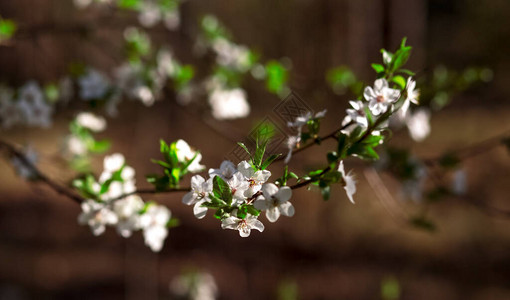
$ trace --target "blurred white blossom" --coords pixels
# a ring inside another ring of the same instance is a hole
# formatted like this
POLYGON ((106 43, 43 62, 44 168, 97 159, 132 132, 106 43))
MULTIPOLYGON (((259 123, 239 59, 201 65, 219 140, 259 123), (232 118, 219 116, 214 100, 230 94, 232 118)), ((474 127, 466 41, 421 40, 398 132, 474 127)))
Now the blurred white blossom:
POLYGON ((168 234, 167 224, 171 217, 171 212, 164 206, 159 205, 150 203, 146 210, 140 217, 139 223, 141 228, 143 229, 143 233, 146 245, 150 247, 154 252, 158 252, 162 249, 163 243, 166 238, 168 234))
POLYGON ((209 96, 209 103, 212 108, 212 113, 213 117, 219 120, 234 119, 247 117, 250 112, 250 107, 246 97, 246 94, 244 90, 240 88, 230 89, 231 90, 223 89, 214 89, 209 96))
POLYGON ((82 112, 77 115, 76 120, 79 125, 86 128, 90 129, 91 131, 98 132, 103 131, 106 127, 106 120, 102 117, 89 112, 82 112))

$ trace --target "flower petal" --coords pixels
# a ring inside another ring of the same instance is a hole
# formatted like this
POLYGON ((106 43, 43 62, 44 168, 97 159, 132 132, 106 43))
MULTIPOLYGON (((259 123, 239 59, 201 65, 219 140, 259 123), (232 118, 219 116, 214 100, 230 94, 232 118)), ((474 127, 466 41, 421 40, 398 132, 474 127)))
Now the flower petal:
POLYGON ((182 203, 188 205, 192 205, 194 202, 196 198, 195 199, 195 195, 193 191, 191 191, 189 192, 183 196, 182 201, 182 203))
POLYGON ((200 219, 204 218, 209 208, 205 207, 200 206, 206 201, 203 200, 201 201, 199 201, 194 205, 193 212, 196 218, 200 219))
POLYGON ((286 216, 291 217, 294 215, 295 211, 294 207, 293 206, 290 202, 288 202, 281 204, 279 207, 281 214, 286 216))
POLYGON ((265 183, 262 187, 262 191, 265 198, 268 199, 269 199, 278 192, 278 188, 275 184, 271 183, 265 183))
POLYGON ((272 208, 267 210, 266 213, 266 217, 269 221, 273 223, 277 221, 280 216, 280 211, 277 206, 272 208))
POLYGON ((279 203, 284 203, 288 201, 291 197, 292 196, 292 192, 291 188, 287 186, 282 186, 274 196, 275 197, 279 200, 279 203))

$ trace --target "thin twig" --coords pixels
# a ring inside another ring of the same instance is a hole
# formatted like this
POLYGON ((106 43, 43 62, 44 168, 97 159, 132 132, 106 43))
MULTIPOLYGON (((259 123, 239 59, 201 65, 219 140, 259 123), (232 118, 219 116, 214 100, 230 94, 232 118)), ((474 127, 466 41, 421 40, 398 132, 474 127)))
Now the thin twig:
POLYGON ((77 203, 81 203, 84 199, 67 188, 59 184, 51 179, 43 173, 34 165, 28 160, 23 152, 19 150, 14 146, 4 141, 0 140, 0 147, 2 147, 8 151, 10 155, 17 157, 25 166, 31 170, 34 175, 35 179, 47 185, 56 192, 69 198, 77 203))

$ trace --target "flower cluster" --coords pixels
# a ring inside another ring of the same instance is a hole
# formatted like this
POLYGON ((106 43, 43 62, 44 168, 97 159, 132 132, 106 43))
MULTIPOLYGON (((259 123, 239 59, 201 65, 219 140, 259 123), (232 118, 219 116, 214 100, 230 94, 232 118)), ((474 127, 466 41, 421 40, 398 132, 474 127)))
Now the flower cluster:
POLYGON ((0 87, 0 121, 3 128, 9 128, 16 125, 24 125, 34 127, 41 127, 46 128, 51 125, 51 116, 53 113, 53 106, 47 101, 43 91, 37 82, 33 81, 29 81, 17 91, 17 97, 12 89, 5 87, 0 87))
POLYGON ((242 238, 250 235, 252 229, 262 232, 265 226, 257 219, 261 211, 266 211, 266 217, 271 222, 276 222, 281 214, 290 217, 294 215, 294 209, 289 200, 292 193, 290 188, 286 186, 279 187, 272 183, 267 182, 271 175, 270 171, 256 167, 251 163, 243 161, 236 165, 229 161, 224 161, 218 169, 209 169, 210 178, 206 179, 199 175, 193 176, 191 180, 191 191, 183 197, 182 202, 187 205, 194 205, 193 211, 196 217, 202 219, 210 208, 216 210, 215 217, 222 220, 221 228, 238 230, 242 238))
POLYGON ((172 213, 165 207, 151 202, 145 203, 138 195, 132 194, 136 191, 134 169, 126 165, 122 154, 113 154, 104 158, 104 170, 97 181, 91 175, 81 180, 75 180, 74 184, 88 199, 81 204, 82 212, 77 219, 79 223, 90 227, 94 235, 101 235, 105 230, 107 226, 115 226, 119 235, 126 238, 131 236, 133 231, 142 230, 146 245, 156 252, 161 250, 168 233, 168 226, 172 213))

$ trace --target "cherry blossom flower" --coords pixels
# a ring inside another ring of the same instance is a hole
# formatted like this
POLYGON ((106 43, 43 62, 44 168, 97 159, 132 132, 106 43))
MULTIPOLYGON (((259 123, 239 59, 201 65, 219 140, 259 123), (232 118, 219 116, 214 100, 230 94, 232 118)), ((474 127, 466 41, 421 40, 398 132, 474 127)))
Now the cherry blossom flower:
POLYGON ((87 152, 87 147, 85 143, 79 138, 76 136, 72 135, 67 138, 66 142, 66 148, 69 154, 73 156, 78 156, 85 155, 87 152))
POLYGON ((259 170, 255 171, 251 165, 247 161, 243 161, 238 164, 237 168, 240 173, 245 177, 249 184, 248 188, 245 192, 245 196, 250 197, 259 191, 264 183, 268 180, 271 175, 271 172, 267 170, 259 170))
POLYGON ((104 158, 103 165, 104 171, 107 172, 112 173, 118 170, 125 164, 125 160, 124 156, 120 153, 114 153, 116 154, 109 155, 104 158))
POLYGON ((292 191, 289 187, 285 186, 278 188, 275 184, 271 183, 265 183, 262 187, 262 195, 258 197, 253 206, 257 209, 266 211, 266 218, 271 222, 276 222, 281 215, 292 217, 295 212, 293 205, 289 201, 292 195, 292 191))
POLYGON ((120 200, 115 201, 113 205, 113 210, 118 218, 118 222, 116 227, 118 232, 121 236, 126 238, 131 236, 133 230, 137 230, 139 226, 139 219, 140 215, 138 213, 142 210, 144 206, 144 202, 140 197, 136 195, 132 195, 120 200))
POLYGON ((350 172, 346 174, 345 171, 343 161, 340 161, 338 168, 338 172, 340 172, 342 176, 342 184, 350 201, 354 204, 353 195, 356 191, 356 182, 353 175, 352 176, 352 171, 348 171, 350 172))
POLYGON ((252 229, 258 230, 259 232, 263 232, 264 226, 255 216, 251 215, 247 215, 245 219, 241 219, 233 216, 228 217, 223 219, 221 225, 222 229, 227 229, 238 230, 241 237, 248 237, 250 234, 252 229))
POLYGON ((285 164, 288 164, 292 156, 293 151, 301 140, 300 136, 289 136, 287 140, 287 143, 288 153, 284 161, 285 164))
POLYGON ((213 300, 217 299, 218 288, 213 276, 211 274, 203 272, 192 272, 190 273, 181 275, 171 281, 170 286, 171 291, 180 299, 201 300, 213 300))
POLYGON ((238 171, 235 165, 230 161, 224 160, 221 164, 219 169, 212 169, 214 168, 209 169, 209 175, 211 178, 215 176, 219 176, 223 179, 227 181, 231 179, 238 171))
POLYGON ((405 116, 409 108, 410 104, 411 103, 418 104, 418 101, 420 93, 418 89, 416 89, 416 81, 413 80, 410 76, 407 81, 406 88, 406 92, 407 96, 400 110, 400 115, 405 116))
POLYGON ((209 104, 211 105, 213 118, 220 120, 243 118, 249 115, 250 111, 250 107, 244 90, 240 88, 230 89, 230 90, 219 88, 212 91, 209 96, 209 104))
POLYGON ((368 126, 368 122, 365 110, 365 105, 362 101, 356 100, 358 101, 351 101, 349 102, 352 108, 347 109, 346 111, 347 115, 342 124, 344 126, 349 123, 353 122, 363 128, 367 128, 368 126))
POLYGON ((206 215, 208 208, 200 206, 205 202, 210 202, 209 195, 213 189, 212 180, 210 179, 206 181, 201 175, 196 175, 191 178, 191 191, 189 192, 183 197, 182 202, 187 205, 194 205, 193 211, 195 216, 199 219, 202 219, 206 215))
POLYGON ((417 110, 413 113, 408 110, 405 120, 410 135, 412 139, 418 142, 422 141, 429 135, 431 130, 430 125, 430 113, 426 108, 422 108, 417 110))
POLYGON ((467 189, 467 175, 465 170, 463 169, 457 169, 453 174, 452 188, 452 192, 457 195, 463 195, 466 193, 467 189))
POLYGON ((328 110, 324 110, 319 112, 314 115, 309 111, 304 115, 297 117, 294 122, 288 122, 287 124, 289 128, 295 128, 297 132, 295 136, 290 136, 287 140, 287 146, 289 151, 284 161, 286 164, 290 161, 292 154, 293 149, 300 144, 301 140, 302 131, 302 127, 307 124, 308 120, 314 119, 323 118, 328 110))
POLYGON ((183 163, 187 162, 194 158, 193 162, 188 166, 188 170, 193 173, 201 172, 205 169, 205 165, 200 165, 200 162, 203 156, 199 152, 192 150, 188 143, 181 139, 176 142, 177 154, 178 160, 183 163))
POLYGON ((90 130, 95 132, 99 132, 103 131, 106 127, 106 122, 104 118, 89 112, 83 112, 78 114, 76 118, 76 122, 81 126, 90 129, 90 130))
POLYGON ((373 115, 377 116, 387 111, 390 106, 399 99, 400 95, 400 91, 398 90, 389 88, 386 79, 382 78, 376 80, 374 84, 374 88, 367 86, 364 91, 364 95, 365 99, 369 102, 368 106, 371 111, 373 115))
POLYGON ((84 225, 88 225, 91 229, 93 234, 97 236, 102 234, 105 230, 105 225, 113 225, 118 222, 118 218, 116 214, 104 204, 95 201, 91 199, 89 199, 81 203, 82 213, 79 215, 78 220, 79 224, 84 225))
POLYGON ((162 249, 164 240, 165 240, 168 234, 167 224, 171 217, 171 212, 164 206, 159 205, 155 204, 149 204, 149 206, 145 212, 140 217, 139 223, 141 228, 143 229, 143 233, 146 245, 150 247, 154 252, 158 252, 162 249))
POLYGON ((238 172, 233 175, 231 179, 227 181, 228 184, 232 193, 232 197, 236 204, 239 205, 243 204, 246 200, 246 198, 245 194, 248 190, 250 186, 250 184, 245 176, 239 172, 238 172))
POLYGON ((86 100, 92 100, 99 99, 103 98, 106 94, 109 88, 109 83, 107 78, 101 73, 93 69, 89 69, 87 72, 78 79, 78 83, 80 88, 79 94, 81 99, 86 100))
POLYGON ((30 126, 37 126, 46 128, 51 126, 51 115, 53 112, 53 108, 44 100, 44 96, 39 84, 33 81, 30 81, 21 88, 19 92, 19 96, 17 106, 21 110, 25 120, 26 124, 30 126))

